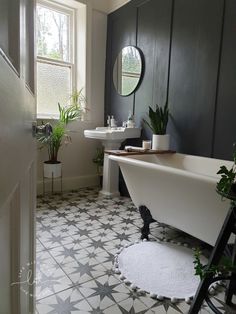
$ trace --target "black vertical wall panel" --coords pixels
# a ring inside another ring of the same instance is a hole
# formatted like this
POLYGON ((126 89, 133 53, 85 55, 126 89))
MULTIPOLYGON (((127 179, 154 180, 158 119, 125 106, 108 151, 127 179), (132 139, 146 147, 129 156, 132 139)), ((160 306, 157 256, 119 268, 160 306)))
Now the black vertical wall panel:
POLYGON ((113 66, 115 62, 117 56, 123 47, 130 45, 136 46, 136 18, 137 10, 135 6, 126 6, 126 10, 120 10, 120 13, 118 15, 114 14, 108 22, 108 45, 109 55, 107 55, 107 66, 110 69, 105 73, 107 74, 106 78, 107 82, 106 87, 106 114, 110 114, 114 115, 119 124, 121 125, 123 121, 127 120, 128 113, 129 111, 133 112, 134 98, 134 94, 129 96, 125 97, 120 96, 116 91, 113 84, 112 73, 113 66))
MULTIPOLYGON (((140 125, 149 104, 153 106, 157 103, 163 105, 167 93, 169 100, 172 117, 171 117, 168 131, 171 133, 172 141, 171 146, 179 151, 186 153, 231 159, 232 144, 236 139, 236 38, 236 1, 232 0, 145 0, 134 0, 108 16, 108 29, 106 79, 106 113, 113 114, 117 117, 120 123, 127 118, 128 111, 134 109, 137 124, 140 125), (115 59, 120 50, 127 44, 137 45, 143 52, 145 60, 145 71, 142 83, 133 95, 126 97, 119 96, 114 89, 112 81, 112 70, 115 59), (171 1, 174 3, 172 21, 169 14, 171 1), (172 31, 171 52, 170 56, 168 49, 171 31, 172 31), (166 73, 170 73, 169 80, 169 89, 166 91, 167 81, 166 73), (171 57, 169 70, 167 61, 171 57), (226 3, 224 16, 224 2, 226 3)), ((151 139, 151 132, 145 135, 151 139)))
POLYGON ((214 157, 222 159, 232 159, 232 145, 236 140, 236 0, 227 0, 225 9, 224 30, 223 34, 222 51, 218 93, 216 116, 215 136, 214 143, 214 157))
POLYGON ((171 55, 169 95, 170 110, 173 117, 170 124, 170 130, 172 137, 172 147, 176 148, 180 152, 206 156, 211 156, 214 121, 214 116, 218 69, 221 35, 223 4, 223 0, 176 0, 174 10, 173 31, 171 55))
POLYGON ((157 103, 162 105, 166 103, 167 93, 168 65, 169 61, 170 36, 171 24, 172 0, 150 0, 139 5, 138 9, 137 46, 143 51, 145 67, 142 83, 135 94, 135 119, 138 126, 142 126, 144 131, 143 137, 151 137, 151 131, 144 126, 141 119, 147 118, 148 106, 154 107, 157 103))

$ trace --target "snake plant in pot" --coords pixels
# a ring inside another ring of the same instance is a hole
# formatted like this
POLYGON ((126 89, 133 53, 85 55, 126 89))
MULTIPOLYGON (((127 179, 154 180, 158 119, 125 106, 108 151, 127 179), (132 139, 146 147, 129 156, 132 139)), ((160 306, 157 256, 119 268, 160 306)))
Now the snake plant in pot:
POLYGON ((76 96, 76 99, 72 99, 72 104, 68 106, 61 106, 58 102, 59 119, 52 124, 47 123, 44 127, 48 131, 37 134, 37 140, 43 145, 39 148, 46 148, 48 155, 48 160, 44 162, 44 177, 50 178, 54 178, 61 177, 61 167, 62 169, 61 161, 58 160, 58 155, 59 151, 63 144, 67 144, 71 142, 71 137, 66 133, 68 132, 67 127, 68 124, 73 121, 81 118, 81 116, 84 112, 84 110, 80 104, 76 96))
POLYGON ((149 111, 148 115, 149 117, 149 121, 145 120, 146 119, 143 120, 146 125, 151 129, 153 133, 152 142, 152 149, 155 150, 168 150, 169 148, 169 143, 170 137, 166 132, 169 116, 169 110, 167 102, 163 108, 159 106, 157 104, 155 112, 149 105, 149 111))

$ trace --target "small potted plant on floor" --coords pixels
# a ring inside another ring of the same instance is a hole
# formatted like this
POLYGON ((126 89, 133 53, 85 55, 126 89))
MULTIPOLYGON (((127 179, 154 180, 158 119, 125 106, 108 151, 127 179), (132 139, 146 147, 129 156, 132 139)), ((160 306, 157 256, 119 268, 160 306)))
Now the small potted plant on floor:
POLYGON ((156 110, 154 111, 149 105, 149 121, 145 120, 146 119, 143 120, 146 125, 151 129, 153 133, 152 140, 152 149, 155 150, 168 150, 169 148, 169 144, 170 136, 166 133, 167 123, 168 125, 169 113, 168 104, 166 103, 163 109, 161 106, 156 105, 156 110))
POLYGON ((97 148, 95 157, 93 159, 93 163, 95 163, 97 167, 97 171, 100 178, 100 186, 102 186, 103 175, 103 171, 104 155, 104 149, 102 148, 97 148))
POLYGON ((37 136, 37 140, 43 145, 39 148, 46 148, 48 153, 48 160, 44 162, 44 177, 49 178, 56 178, 61 177, 62 170, 62 166, 61 161, 58 160, 58 156, 59 150, 63 144, 67 144, 71 142, 71 138, 67 133, 67 125, 74 120, 81 119, 81 116, 85 111, 80 102, 81 98, 82 91, 77 92, 74 92, 71 97, 75 97, 72 100, 71 105, 62 107, 58 102, 59 117, 58 121, 57 121, 51 125, 48 122, 45 126, 47 131, 43 133, 39 133, 37 136))

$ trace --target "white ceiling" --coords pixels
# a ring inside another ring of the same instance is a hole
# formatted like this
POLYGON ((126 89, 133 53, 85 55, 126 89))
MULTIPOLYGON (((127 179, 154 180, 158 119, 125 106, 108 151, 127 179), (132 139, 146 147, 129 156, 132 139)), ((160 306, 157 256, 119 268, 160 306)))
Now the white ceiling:
MULTIPOLYGON (((93 6, 93 7, 104 12, 109 13, 110 13, 127 3, 132 0, 86 0, 91 2, 93 6)), ((84 2, 86 2, 85 0, 84 2)))
POLYGON ((108 11, 109 13, 117 9, 123 5, 129 2, 130 1, 132 0, 107 0, 108 4, 108 11))

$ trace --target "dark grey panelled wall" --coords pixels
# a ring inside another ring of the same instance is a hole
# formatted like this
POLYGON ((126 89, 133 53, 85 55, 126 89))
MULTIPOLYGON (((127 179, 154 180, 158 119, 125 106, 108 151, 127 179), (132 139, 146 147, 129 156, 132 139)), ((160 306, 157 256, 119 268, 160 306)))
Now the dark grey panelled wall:
POLYGON ((172 139, 171 146, 180 152, 220 158, 231 159, 232 151, 232 144, 236 139, 236 0, 134 0, 108 16, 108 30, 106 76, 105 109, 106 114, 113 114, 120 124, 126 119, 130 110, 134 113, 137 125, 143 127, 142 138, 151 138, 151 133, 142 123, 150 105, 154 108, 156 103, 163 105, 168 100, 172 116, 169 125, 169 131, 172 139), (134 45, 140 48, 143 53, 145 68, 142 82, 135 93, 127 97, 123 97, 117 94, 114 88, 112 80, 112 67, 119 52, 125 45, 134 45))
POLYGON ((219 85, 217 97, 216 120, 214 138, 213 154, 219 158, 229 158, 231 143, 236 141, 236 0, 226 0, 225 15, 223 34, 222 51, 219 78, 219 85))
POLYGON ((170 70, 169 97, 170 110, 173 116, 170 126, 171 130, 172 138, 178 151, 207 156, 211 156, 214 124, 214 116, 216 100, 217 79, 220 50, 222 22, 224 4, 224 0, 175 0, 173 27, 170 70))

